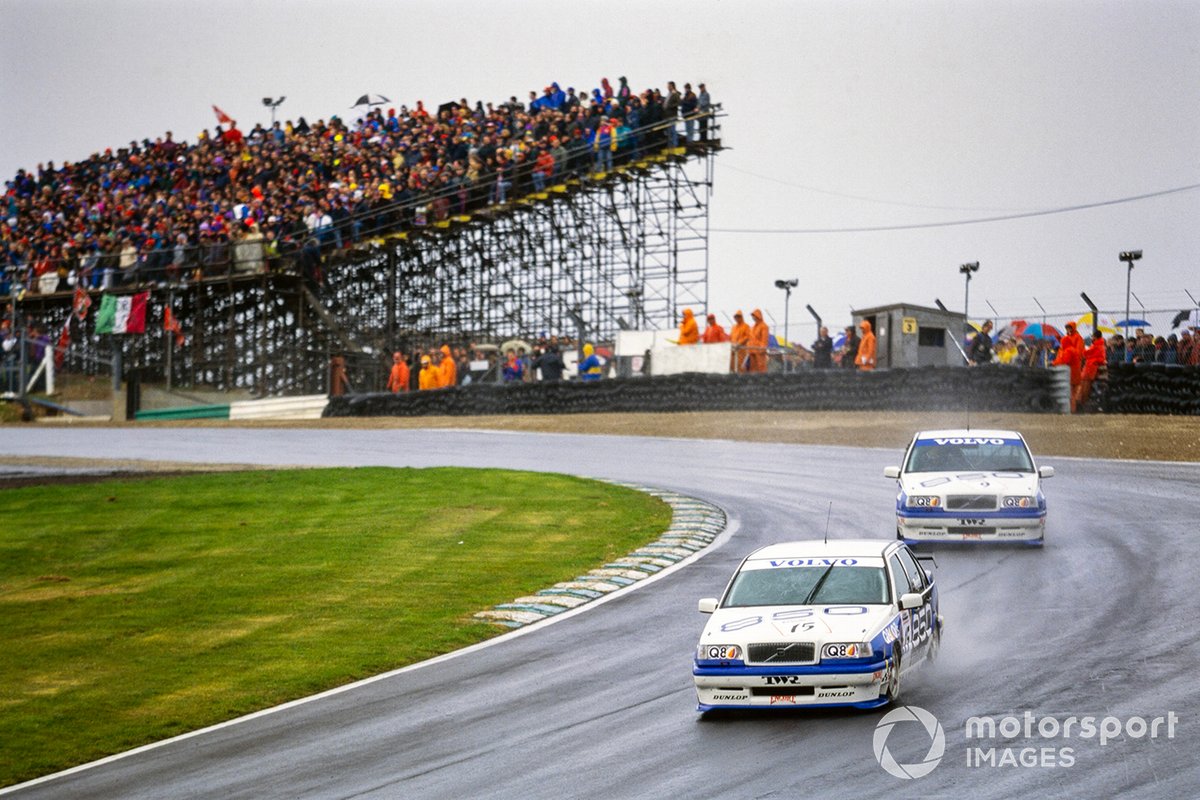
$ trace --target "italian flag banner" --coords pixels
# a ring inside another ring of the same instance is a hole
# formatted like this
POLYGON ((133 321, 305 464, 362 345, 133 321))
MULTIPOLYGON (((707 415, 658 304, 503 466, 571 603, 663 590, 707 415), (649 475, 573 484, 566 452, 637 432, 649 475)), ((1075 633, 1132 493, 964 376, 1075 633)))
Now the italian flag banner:
POLYGON ((133 333, 144 333, 146 308, 150 292, 146 291, 130 296, 117 297, 112 295, 104 295, 95 318, 95 332, 124 334, 133 333))

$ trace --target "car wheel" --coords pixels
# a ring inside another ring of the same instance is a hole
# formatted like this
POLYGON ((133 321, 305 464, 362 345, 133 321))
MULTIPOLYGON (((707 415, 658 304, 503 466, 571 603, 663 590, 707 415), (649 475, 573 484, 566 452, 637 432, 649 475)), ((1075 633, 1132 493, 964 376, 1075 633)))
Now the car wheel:
POLYGON ((884 694, 884 696, 889 704, 894 705, 898 704, 900 700, 901 688, 901 658, 897 649, 894 653, 888 676, 888 687, 884 694))

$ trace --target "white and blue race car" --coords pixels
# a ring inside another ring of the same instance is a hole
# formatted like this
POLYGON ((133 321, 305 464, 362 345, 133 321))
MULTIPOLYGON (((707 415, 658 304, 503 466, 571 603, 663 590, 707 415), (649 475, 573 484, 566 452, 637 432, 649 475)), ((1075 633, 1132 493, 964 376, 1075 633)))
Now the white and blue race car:
POLYGON ((870 709, 898 700, 902 675, 937 654, 943 626, 936 587, 931 573, 903 543, 889 540, 830 540, 774 544, 755 551, 743 560, 720 598, 700 599, 699 611, 712 615, 703 631, 694 658, 693 675, 700 710, 847 706, 870 709))
POLYGON ((902 466, 885 467, 884 476, 897 479, 899 489, 896 502, 897 537, 908 543, 951 541, 1015 541, 1040 546, 1045 542, 1046 502, 1040 481, 1055 474, 1052 466, 1037 467, 1022 434, 1009 430, 935 430, 918 432, 908 446, 902 466))

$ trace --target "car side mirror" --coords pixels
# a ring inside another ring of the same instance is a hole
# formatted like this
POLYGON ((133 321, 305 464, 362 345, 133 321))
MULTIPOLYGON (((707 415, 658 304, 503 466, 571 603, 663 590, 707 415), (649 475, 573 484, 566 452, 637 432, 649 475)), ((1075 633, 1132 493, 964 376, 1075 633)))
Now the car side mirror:
POLYGON ((888 466, 884 468, 883 474, 885 478, 899 479, 900 475, 900 470, 899 466, 888 466))
POLYGON ((920 607, 924 604, 924 600, 921 594, 917 593, 908 593, 901 596, 900 601, 900 608, 906 610, 920 607))
POLYGON ((718 603, 718 598, 704 598, 699 600, 698 607, 699 612, 709 614, 713 613, 717 609, 718 603))
POLYGON ((1050 466, 1043 466, 1038 468, 1038 473, 1041 478, 1049 478, 1054 476, 1055 472, 1054 467, 1050 466))

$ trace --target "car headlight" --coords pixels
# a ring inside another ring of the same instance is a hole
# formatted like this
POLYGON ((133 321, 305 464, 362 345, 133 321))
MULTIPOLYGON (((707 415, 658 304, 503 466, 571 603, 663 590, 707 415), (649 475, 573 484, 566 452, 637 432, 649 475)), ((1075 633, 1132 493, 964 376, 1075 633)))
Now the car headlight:
POLYGON ((741 650, 739 646, 735 645, 712 645, 702 644, 697 647, 697 660, 737 660, 741 658, 741 650))
POLYGON ((857 643, 829 643, 822 647, 822 658, 835 659, 845 659, 866 658, 873 655, 873 650, 871 644, 867 642, 857 643))
POLYGON ((1002 506, 1005 508, 1029 508, 1037 506, 1037 498, 1032 496, 1007 496, 1003 498, 1002 506))
POLYGON ((940 507, 940 497, 935 496, 909 495, 906 499, 906 507, 940 507))

